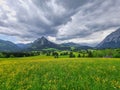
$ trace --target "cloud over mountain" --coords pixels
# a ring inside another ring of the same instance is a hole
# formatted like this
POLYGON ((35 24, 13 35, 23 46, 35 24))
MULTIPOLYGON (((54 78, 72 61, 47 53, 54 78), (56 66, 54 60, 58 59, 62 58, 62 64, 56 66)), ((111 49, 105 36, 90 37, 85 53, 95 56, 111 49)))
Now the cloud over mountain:
POLYGON ((0 33, 1 35, 12 36, 16 37, 19 41, 23 42, 27 41, 31 41, 41 36, 46 36, 50 39, 54 39, 54 41, 64 42, 70 41, 83 43, 83 41, 92 43, 96 43, 100 42, 103 38, 120 26, 120 0, 1 0, 0 3, 0 33))

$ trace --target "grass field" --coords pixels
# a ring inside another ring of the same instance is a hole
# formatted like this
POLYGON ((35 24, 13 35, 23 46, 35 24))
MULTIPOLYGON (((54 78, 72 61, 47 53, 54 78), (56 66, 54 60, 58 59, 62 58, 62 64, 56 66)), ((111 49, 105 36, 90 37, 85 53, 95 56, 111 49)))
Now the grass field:
POLYGON ((78 58, 74 59, 66 58, 60 58, 56 59, 51 57, 42 57, 38 56, 36 57, 18 58, 4 59, 0 59, 0 90, 120 90, 120 58, 116 59, 110 58, 112 59, 104 58, 78 58))

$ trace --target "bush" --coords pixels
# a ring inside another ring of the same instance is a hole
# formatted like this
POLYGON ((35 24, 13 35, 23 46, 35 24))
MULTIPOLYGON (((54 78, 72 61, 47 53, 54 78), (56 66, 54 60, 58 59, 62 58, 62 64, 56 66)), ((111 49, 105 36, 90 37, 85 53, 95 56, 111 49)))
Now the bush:
POLYGON ((76 56, 72 53, 74 52, 70 52, 69 56, 70 58, 74 58, 76 56))
POLYGON ((80 53, 79 55, 78 53, 78 57, 81 57, 80 53))
POLYGON ((4 58, 6 56, 2 53, 0 53, 0 58, 4 58))
POLYGON ((91 51, 88 51, 88 57, 93 57, 93 55, 91 51))

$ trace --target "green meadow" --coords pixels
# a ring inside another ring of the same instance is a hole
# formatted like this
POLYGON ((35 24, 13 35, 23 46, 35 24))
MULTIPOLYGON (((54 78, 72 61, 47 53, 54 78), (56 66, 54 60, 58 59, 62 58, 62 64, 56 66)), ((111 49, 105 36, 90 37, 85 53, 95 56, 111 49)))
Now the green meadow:
POLYGON ((114 59, 116 58, 54 58, 50 56, 35 56, 33 57, 15 58, 11 58, 5 59, 7 58, 1 58, 0 61, 0 90, 120 90, 120 59, 118 58, 114 59))

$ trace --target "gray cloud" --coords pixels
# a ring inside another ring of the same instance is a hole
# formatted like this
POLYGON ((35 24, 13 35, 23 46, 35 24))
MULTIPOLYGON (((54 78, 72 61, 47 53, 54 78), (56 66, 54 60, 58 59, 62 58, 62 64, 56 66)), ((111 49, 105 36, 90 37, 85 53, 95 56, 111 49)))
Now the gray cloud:
MULTIPOLYGON (((75 38, 79 38, 81 40, 85 40, 95 33, 100 33, 98 32, 104 31, 108 32, 108 28, 110 32, 114 31, 109 28, 115 28, 120 26, 120 5, 119 7, 120 1, 118 0, 69 0, 1 0, 0 3, 0 34, 12 36, 15 36, 19 38, 19 40, 26 41, 31 41, 39 37, 44 36, 50 37, 53 39, 54 37, 56 41, 71 41, 71 40, 75 41, 75 38)), ((101 40, 99 38, 99 36, 97 40, 101 40)), ((95 36, 93 36, 92 41, 94 37, 95 36)))
POLYGON ((106 29, 108 29, 112 27, 119 27, 120 25, 119 20, 120 22, 120 15, 119 17, 120 12, 119 9, 120 11, 120 5, 119 7, 120 1, 118 0, 114 0, 116 1, 111 0, 103 1, 104 0, 98 1, 97 0, 93 2, 90 2, 86 4, 79 8, 79 11, 72 16, 72 21, 71 21, 64 25, 60 28, 59 27, 58 39, 69 39, 67 40, 74 38, 78 38, 76 37, 82 38, 87 37, 87 36, 92 34, 96 32, 103 31, 106 29))

